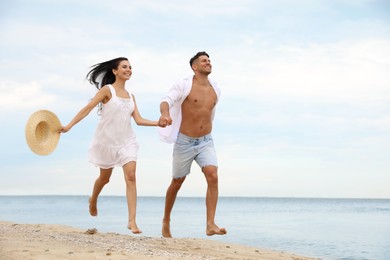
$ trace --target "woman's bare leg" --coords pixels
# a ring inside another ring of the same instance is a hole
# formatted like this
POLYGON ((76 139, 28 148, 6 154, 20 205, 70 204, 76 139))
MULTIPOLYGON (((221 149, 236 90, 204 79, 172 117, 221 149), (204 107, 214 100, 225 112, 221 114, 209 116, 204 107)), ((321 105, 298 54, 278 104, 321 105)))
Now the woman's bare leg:
POLYGON ((109 182, 113 169, 114 168, 109 168, 111 169, 100 169, 100 174, 98 178, 95 181, 92 194, 90 198, 89 199, 89 211, 91 216, 97 216, 97 203, 98 197, 104 186, 109 182))
POLYGON ((136 163, 135 161, 131 161, 123 166, 124 175, 126 184, 126 193, 128 208, 128 229, 129 229, 135 234, 139 234, 143 232, 138 228, 138 227, 136 223, 136 214, 137 200, 136 177, 136 163))

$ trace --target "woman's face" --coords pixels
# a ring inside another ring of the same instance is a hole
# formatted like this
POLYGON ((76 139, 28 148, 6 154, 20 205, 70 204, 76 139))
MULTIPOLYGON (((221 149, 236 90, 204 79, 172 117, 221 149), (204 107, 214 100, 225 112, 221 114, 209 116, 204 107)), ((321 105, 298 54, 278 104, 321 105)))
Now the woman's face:
POLYGON ((128 60, 122 60, 119 64, 117 69, 113 69, 113 72, 117 79, 128 80, 129 80, 132 74, 132 68, 128 60))

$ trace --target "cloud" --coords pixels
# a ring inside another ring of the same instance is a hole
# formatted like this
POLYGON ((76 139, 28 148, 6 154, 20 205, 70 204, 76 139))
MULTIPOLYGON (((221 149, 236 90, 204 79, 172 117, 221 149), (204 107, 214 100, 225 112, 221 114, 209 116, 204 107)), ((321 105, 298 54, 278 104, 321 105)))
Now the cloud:
MULTIPOLYGON (((329 44, 318 44, 306 46, 279 46, 275 48, 270 46, 263 51, 255 52, 252 48, 234 52, 238 58, 231 60, 225 60, 220 63, 228 65, 218 75, 224 82, 224 86, 226 90, 241 98, 245 96, 251 99, 260 99, 275 96, 304 100, 304 99, 335 100, 357 102, 367 101, 372 102, 384 102, 388 100, 390 90, 389 86, 390 78, 388 71, 390 66, 389 56, 390 50, 390 41, 386 39, 369 39, 356 42, 345 41, 329 44)), ((222 53, 218 54, 222 57, 227 56, 222 53)))
MULTIPOLYGON (((98 118, 94 112, 69 133, 63 136, 56 151, 49 158, 37 158, 26 147, 23 137, 23 125, 33 110, 45 108, 56 112, 65 124, 91 99, 97 90, 84 79, 91 65, 120 56, 128 56, 133 67, 133 75, 127 86, 129 91, 135 94, 142 115, 151 119, 158 117, 160 99, 175 81, 192 74, 188 61, 196 51, 204 50, 210 53, 213 66, 212 76, 222 87, 222 97, 217 109, 214 131, 221 172, 221 188, 224 195, 277 196, 348 195, 347 179, 358 177, 354 184, 363 188, 356 189, 356 194, 387 197, 385 189, 389 141, 390 41, 386 9, 389 5, 379 1, 301 1, 280 0, 276 1, 211 1, 191 2, 169 1, 133 1, 119 0, 113 5, 108 1, 59 1, 37 0, 32 2, 14 1, 0 4, 4 7, 0 23, 3 38, 0 42, 1 62, 0 90, 3 94, 1 119, 8 123, 9 128, 2 128, 3 143, 9 148, 3 151, 2 157, 7 163, 3 171, 9 176, 23 176, 28 168, 51 161, 49 165, 38 167, 29 178, 63 183, 57 192, 72 194, 88 193, 94 178, 80 177, 77 169, 94 174, 98 172, 83 159, 98 118), (363 190, 365 180, 382 193, 363 190), (78 186, 70 187, 74 181, 80 181, 78 186)), ((159 143, 155 130, 135 127, 141 149, 137 171, 141 195, 162 195, 166 189, 159 184, 170 181, 171 146, 159 143)), ((203 176, 196 167, 183 195, 204 196, 198 187, 205 184, 203 176)), ((55 193, 49 183, 35 188, 27 187, 11 190, 13 194, 42 192, 55 193)), ((17 178, 7 178, 4 185, 19 187, 17 178)), ((124 184, 121 176, 113 183, 112 188, 124 184)), ((108 193, 123 194, 119 188, 114 191, 109 189, 108 193)))
POLYGON ((55 103, 57 99, 57 95, 46 93, 36 82, 32 82, 28 84, 24 85, 20 85, 16 82, 6 81, 2 81, 0 84, 0 90, 3 94, 3 100, 0 104, 0 109, 4 111, 9 111, 21 109, 27 109, 33 107, 44 107, 50 104, 55 103))

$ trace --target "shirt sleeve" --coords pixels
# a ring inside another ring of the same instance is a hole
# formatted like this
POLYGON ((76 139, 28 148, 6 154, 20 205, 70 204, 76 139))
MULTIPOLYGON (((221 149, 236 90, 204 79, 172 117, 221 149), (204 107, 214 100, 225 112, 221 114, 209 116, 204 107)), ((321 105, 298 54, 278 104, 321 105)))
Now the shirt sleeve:
POLYGON ((182 91, 183 92, 179 83, 177 83, 173 85, 168 92, 161 100, 161 102, 167 102, 170 108, 176 103, 179 101, 182 95, 182 91))
POLYGON ((168 143, 174 143, 176 139, 180 127, 181 121, 181 104, 188 94, 186 95, 186 81, 181 81, 176 83, 171 87, 166 96, 161 99, 161 102, 167 102, 169 106, 169 112, 172 119, 172 125, 168 126, 164 128, 158 128, 159 135, 161 141, 168 143))

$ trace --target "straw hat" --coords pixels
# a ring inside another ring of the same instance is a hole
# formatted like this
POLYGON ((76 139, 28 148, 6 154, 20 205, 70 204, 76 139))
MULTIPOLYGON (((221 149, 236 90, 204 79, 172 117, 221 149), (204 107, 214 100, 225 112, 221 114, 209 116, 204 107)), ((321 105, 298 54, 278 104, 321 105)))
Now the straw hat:
POLYGON ((62 126, 60 121, 57 116, 53 113, 47 110, 39 110, 31 115, 27 122, 25 130, 25 134, 27 143, 31 150, 35 153, 39 155, 47 155, 51 153, 56 147, 58 143, 61 134, 56 131, 62 127, 62 126))

